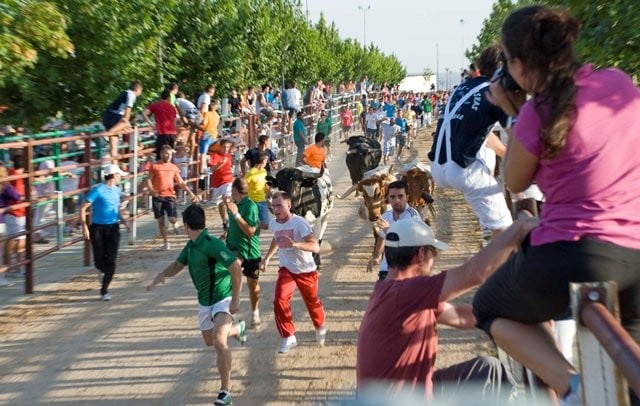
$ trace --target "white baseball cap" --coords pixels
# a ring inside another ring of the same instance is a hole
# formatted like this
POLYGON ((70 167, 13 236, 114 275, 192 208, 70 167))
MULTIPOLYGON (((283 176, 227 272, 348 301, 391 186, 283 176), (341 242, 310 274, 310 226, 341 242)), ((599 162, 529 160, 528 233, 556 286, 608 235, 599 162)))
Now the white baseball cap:
POLYGON ((402 219, 392 224, 386 233, 385 244, 388 247, 411 247, 432 246, 439 250, 446 250, 449 245, 436 239, 434 234, 430 227, 421 220, 411 219, 402 219))
POLYGON ((119 166, 115 164, 110 164, 104 167, 103 168, 103 174, 104 176, 108 176, 116 174, 121 174, 119 175, 124 176, 128 175, 128 173, 121 170, 119 166))

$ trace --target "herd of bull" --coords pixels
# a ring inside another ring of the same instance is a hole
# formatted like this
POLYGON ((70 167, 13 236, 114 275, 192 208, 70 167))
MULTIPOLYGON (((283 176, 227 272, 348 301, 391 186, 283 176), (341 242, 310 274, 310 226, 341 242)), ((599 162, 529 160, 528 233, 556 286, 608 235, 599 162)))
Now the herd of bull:
MULTIPOLYGON (((427 166, 417 160, 404 164, 397 173, 393 172, 393 165, 389 167, 381 166, 382 149, 380 143, 373 139, 362 136, 352 136, 345 141, 348 145, 346 164, 353 184, 343 195, 337 195, 338 199, 344 199, 355 191, 357 195, 361 194, 363 198, 360 214, 362 218, 371 222, 374 236, 377 237, 378 232, 374 224, 388 208, 386 197, 388 185, 397 180, 403 180, 408 186, 408 203, 419 212, 426 223, 430 225, 430 220, 436 216, 432 196, 436 185, 427 166)), ((304 217, 309 213, 316 217, 314 233, 321 244, 327 224, 327 215, 333 206, 334 196, 330 179, 325 169, 318 172, 308 172, 300 168, 284 168, 277 173, 275 178, 269 177, 269 185, 290 194, 292 201, 292 209, 296 214, 304 217)), ((320 257, 316 256, 316 262, 320 264, 320 257)))

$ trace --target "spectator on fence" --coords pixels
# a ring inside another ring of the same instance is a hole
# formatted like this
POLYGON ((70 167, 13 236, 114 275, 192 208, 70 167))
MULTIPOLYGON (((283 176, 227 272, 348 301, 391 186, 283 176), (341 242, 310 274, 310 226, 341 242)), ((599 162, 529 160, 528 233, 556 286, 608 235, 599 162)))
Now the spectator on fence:
POLYGON ((327 159, 330 160, 332 155, 331 154, 331 137, 333 124, 332 123, 332 119, 330 113, 329 115, 325 110, 321 111, 319 120, 316 127, 316 132, 323 133, 325 136, 325 143, 324 143, 326 154, 327 159))
POLYGON ((211 178, 211 203, 217 206, 222 222, 224 233, 228 231, 228 223, 227 212, 224 203, 224 199, 231 197, 231 186, 234 179, 232 168, 233 162, 233 157, 230 152, 232 147, 231 142, 226 139, 222 139, 219 144, 220 146, 216 151, 210 154, 209 166, 212 173, 211 178))
POLYGON ((178 232, 176 225, 177 219, 177 207, 175 186, 177 185, 189 194, 193 203, 197 203, 199 199, 189 188, 180 175, 180 170, 176 165, 172 163, 173 151, 170 146, 164 145, 161 151, 161 161, 151 165, 148 175, 148 188, 152 198, 152 205, 154 216, 158 223, 160 233, 164 243, 162 249, 167 250, 171 249, 168 237, 167 229, 165 223, 165 213, 169 222, 173 227, 174 232, 177 236, 178 232))
MULTIPOLYGON (((12 274, 21 275, 22 273, 19 269, 12 267, 12 264, 24 260, 26 247, 26 235, 21 235, 10 239, 5 242, 4 256, 4 261, 7 267, 7 271, 12 274)), ((17 179, 9 182, 5 182, 2 186, 2 200, 7 207, 20 203, 24 201, 26 192, 24 179, 17 179)), ((5 212, 4 219, 6 226, 6 235, 12 235, 26 231, 26 208, 16 208, 5 212)), ((10 176, 24 174, 25 165, 24 158, 20 155, 13 156, 13 168, 8 169, 7 174, 10 176)))
MULTIPOLYGON (((490 88, 491 100, 509 114, 518 116, 504 160, 506 186, 513 192, 522 192, 534 181, 546 196, 539 227, 531 231, 520 252, 500 268, 475 295, 473 304, 478 326, 491 335, 498 345, 552 387, 566 405, 581 405, 581 379, 574 367, 565 360, 542 323, 564 312, 570 304, 569 282, 614 281, 617 285, 621 324, 636 342, 640 342, 640 215, 637 205, 640 200, 640 157, 638 153, 640 126, 640 92, 628 75, 614 68, 596 70, 592 65, 578 62, 575 43, 579 35, 579 22, 565 10, 540 6, 531 6, 517 10, 507 17, 502 27, 502 39, 507 70, 516 86, 502 76, 493 81, 490 88), (616 134, 614 140, 601 134, 616 134), (532 95, 525 103, 524 93, 532 95)), ((636 394, 632 394, 632 405, 640 404, 636 394)))
POLYGON ((112 297, 108 289, 116 271, 116 261, 119 247, 120 235, 119 225, 121 218, 120 208, 121 190, 119 184, 123 176, 128 175, 115 164, 111 164, 103 168, 104 183, 100 183, 89 190, 80 208, 80 217, 83 233, 83 237, 91 242, 95 267, 102 273, 100 295, 101 301, 111 301, 112 297), (87 211, 91 206, 91 225, 87 221, 87 211))
POLYGON ((196 107, 203 117, 210 109, 210 105, 212 102, 212 98, 215 93, 215 86, 212 84, 210 84, 205 87, 204 91, 200 94, 196 102, 196 107))
MULTIPOLYGON (((8 207, 9 203, 7 201, 11 199, 10 194, 14 199, 19 200, 21 196, 16 193, 10 182, 4 180, 4 178, 8 176, 8 172, 4 162, 0 162, 0 209, 8 207)), ((6 279, 6 272, 8 269, 8 261, 5 255, 6 253, 6 246, 9 241, 0 241, 0 260, 2 263, 0 266, 0 287, 12 286, 14 284, 6 279)), ((5 220, 5 213, 0 213, 0 237, 5 237, 7 234, 7 230, 5 220)))
POLYGON ((377 389, 378 394, 387 394, 390 405, 395 396, 409 393, 419 396, 428 403, 441 394, 444 400, 451 400, 453 392, 462 391, 457 386, 475 383, 479 402, 483 398, 491 404, 506 404, 513 389, 513 380, 497 358, 482 356, 437 371, 434 367, 438 347, 437 323, 461 329, 472 329, 475 321, 470 304, 451 304, 449 301, 463 295, 483 281, 516 250, 526 234, 537 223, 530 219, 518 222, 489 245, 461 266, 432 275, 432 270, 437 253, 449 247, 437 239, 428 225, 419 219, 400 219, 389 227, 384 238, 385 252, 389 267, 388 278, 376 283, 361 324, 358 336, 356 369, 358 397, 367 397, 368 390, 377 389), (446 388, 448 383, 454 388, 446 388))
POLYGON ((261 114, 262 112, 265 116, 269 116, 273 113, 271 107, 267 99, 267 94, 270 94, 270 88, 271 88, 269 84, 263 84, 260 92, 258 92, 256 96, 256 100, 255 104, 256 114, 261 114), (265 110, 263 113, 263 109, 265 110))
MULTIPOLYGON (((77 195, 66 195, 67 193, 78 190, 81 177, 84 175, 85 169, 81 167, 72 167, 78 165, 78 156, 64 158, 64 160, 60 162, 60 167, 67 168, 63 174, 64 178, 61 183, 62 191, 65 196, 63 198, 63 206, 65 215, 70 216, 77 215, 77 195)), ((65 224, 64 235, 71 236, 75 233, 76 225, 80 223, 77 218, 65 220, 65 224)), ((61 152, 64 154, 69 152, 68 147, 68 143, 61 143, 61 152)))
POLYGON ((216 360, 221 386, 214 405, 229 405, 233 404, 230 392, 231 386, 231 376, 232 356, 228 346, 228 338, 233 337, 244 344, 247 339, 244 321, 234 322, 234 315, 240 310, 239 303, 242 284, 241 264, 223 242, 207 233, 205 212, 200 206, 190 204, 181 215, 189 240, 177 258, 153 279, 146 289, 149 291, 159 284, 164 284, 166 278, 175 276, 187 265, 190 276, 197 293, 199 307, 198 318, 203 341, 207 347, 214 347, 216 354, 216 360))
POLYGON ((269 147, 271 139, 268 135, 264 134, 258 137, 258 146, 247 150, 240 162, 241 173, 245 175, 249 168, 254 167, 260 160, 259 154, 263 152, 268 158, 265 168, 268 175, 270 175, 272 170, 272 166, 277 159, 276 155, 269 147))
POLYGON ((228 107, 229 111, 232 115, 237 116, 240 114, 241 102, 241 98, 239 97, 236 89, 233 89, 228 99, 228 107))
POLYGON ((132 131, 130 123, 132 109, 135 103, 137 97, 141 95, 143 88, 142 84, 139 80, 135 80, 130 83, 129 89, 123 92, 111 103, 103 114, 103 122, 106 132, 110 133, 109 139, 110 143, 110 156, 114 159, 118 154, 118 137, 120 133, 127 134, 132 131))
POLYGON ((307 136, 306 127, 303 119, 302 114, 297 114, 295 121, 293 125, 293 139, 297 149, 296 155, 295 167, 302 165, 303 162, 304 152, 307 145, 307 136))
POLYGON ((246 90, 243 94, 242 101, 241 112, 247 114, 255 114, 256 112, 255 106, 256 98, 256 94, 253 86, 248 86, 246 90))
MULTIPOLYGON (((46 222, 46 218, 53 206, 54 192, 55 192, 54 175, 51 171, 56 165, 52 159, 46 159, 39 163, 37 167, 37 171, 45 170, 50 172, 49 174, 36 177, 37 183, 34 188, 36 197, 44 200, 35 204, 33 208, 33 225, 37 227, 46 222)), ((50 241, 46 238, 50 236, 49 230, 53 230, 53 227, 48 227, 44 229, 38 230, 34 233, 33 242, 37 244, 48 244, 50 241)), ((37 154, 37 158, 44 158, 50 155, 51 151, 49 147, 37 154)))
POLYGON ((302 106, 301 104, 302 100, 302 96, 300 91, 296 87, 296 83, 293 81, 289 81, 285 83, 285 89, 282 93, 282 102, 284 109, 288 111, 289 115, 289 118, 293 120, 297 113, 301 111, 302 106))
POLYGON ((325 163, 327 154, 325 147, 326 137, 323 133, 319 132, 315 136, 315 143, 307 148, 304 152, 304 163, 309 166, 319 169, 321 169, 325 163))
POLYGON ((199 135, 198 144, 199 169, 201 173, 205 170, 207 163, 207 154, 211 145, 218 141, 219 137, 220 116, 217 110, 220 104, 216 101, 214 101, 209 103, 209 110, 203 115, 203 119, 199 126, 198 137, 199 135))
POLYGON ((168 145, 174 147, 177 134, 176 124, 175 126, 177 112, 175 107, 169 101, 171 94, 170 89, 165 89, 161 94, 160 100, 151 104, 144 109, 142 113, 144 119, 150 126, 155 127, 156 133, 156 139, 155 143, 156 153, 156 160, 159 161, 161 157, 161 150, 164 145, 168 145), (153 115, 155 120, 155 125, 150 119, 149 115, 153 115))

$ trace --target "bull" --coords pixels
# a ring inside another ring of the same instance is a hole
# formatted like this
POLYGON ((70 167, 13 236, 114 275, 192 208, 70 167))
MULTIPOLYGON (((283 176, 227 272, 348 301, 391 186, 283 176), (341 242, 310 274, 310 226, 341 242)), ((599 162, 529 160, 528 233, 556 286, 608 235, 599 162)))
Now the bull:
MULTIPOLYGON (((292 209, 295 214, 305 218, 310 214, 314 217, 309 221, 314 224, 314 233, 320 246, 327 227, 328 219, 328 214, 333 207, 334 199, 331 181, 327 171, 323 168, 318 172, 312 172, 304 171, 300 168, 309 168, 307 167, 302 167, 298 168, 284 168, 277 172, 275 178, 271 176, 267 176, 267 182, 270 188, 276 188, 286 193, 291 196, 292 205, 292 209)), ((321 265, 320 254, 313 254, 316 264, 321 265)))
POLYGON ((364 173, 377 167, 380 162, 382 154, 381 147, 378 141, 362 136, 352 136, 345 141, 349 147, 345 159, 352 183, 352 185, 356 185, 359 181, 363 179, 364 173))

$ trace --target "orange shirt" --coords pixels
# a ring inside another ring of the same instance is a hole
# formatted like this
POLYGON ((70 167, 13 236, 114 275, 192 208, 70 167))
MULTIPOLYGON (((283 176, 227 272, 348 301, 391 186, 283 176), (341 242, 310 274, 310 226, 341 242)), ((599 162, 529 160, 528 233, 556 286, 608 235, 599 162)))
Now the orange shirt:
POLYGON ((175 197, 176 193, 174 188, 176 179, 179 174, 179 169, 174 163, 168 162, 170 163, 155 163, 151 165, 150 171, 152 187, 159 197, 175 197))
POLYGON ((320 147, 314 144, 305 149, 304 155, 305 163, 310 166, 316 168, 321 169, 322 164, 326 158, 326 153, 324 147, 320 147))

